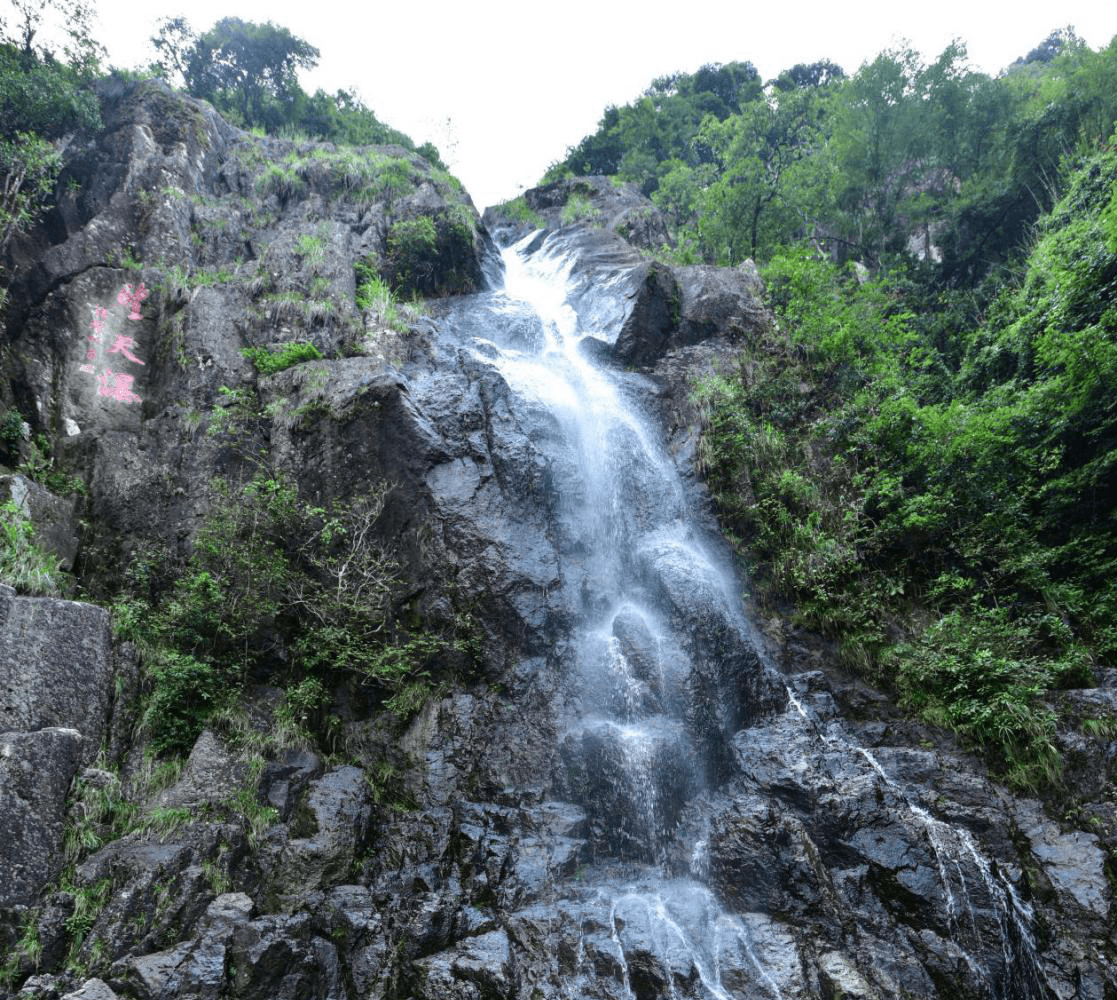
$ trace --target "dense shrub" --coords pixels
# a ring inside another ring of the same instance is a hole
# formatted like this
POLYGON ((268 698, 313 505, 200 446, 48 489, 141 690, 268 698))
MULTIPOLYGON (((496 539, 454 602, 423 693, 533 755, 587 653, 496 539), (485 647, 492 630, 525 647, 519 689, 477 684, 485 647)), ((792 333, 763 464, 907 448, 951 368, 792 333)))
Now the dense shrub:
POLYGON ((380 270, 395 292, 402 295, 418 295, 427 297, 468 292, 478 287, 479 275, 475 256, 473 223, 465 211, 450 210, 435 216, 424 216, 395 222, 388 231, 386 253, 380 270))
POLYGON ((1117 533, 1110 499, 1117 494, 1117 421, 1111 390, 1117 378, 1117 253, 1106 213, 1117 189, 1117 151, 1109 149, 1092 158, 1072 179, 1067 194, 1042 223, 1021 285, 1006 288, 985 308, 986 323, 942 337, 955 313, 929 319, 920 283, 902 271, 867 281, 804 250, 781 254, 767 270, 771 300, 793 342, 774 335, 745 354, 737 371, 706 380, 697 390, 707 415, 701 455, 725 521, 750 560, 761 593, 794 600, 802 621, 837 638, 849 663, 894 686, 908 707, 984 746, 1017 784, 1042 783, 1055 773, 1051 715, 1040 697, 1050 688, 1091 684, 1091 663, 1117 656, 1117 533))
POLYGON ((63 576, 58 558, 46 552, 36 543, 34 525, 15 502, 10 500, 0 506, 0 580, 22 593, 42 596, 59 594, 63 586, 63 576))
POLYGON ((381 700, 387 709, 403 716, 414 712, 431 693, 434 660, 446 665, 472 655, 468 623, 455 623, 440 633, 405 626, 396 619, 394 604, 398 591, 395 560, 378 540, 377 526, 388 490, 381 485, 353 502, 325 507, 309 504, 283 479, 260 473, 238 488, 215 482, 217 497, 188 557, 177 566, 140 554, 133 561, 125 589, 114 604, 114 624, 119 634, 139 642, 146 651, 148 691, 144 712, 145 728, 158 752, 184 752, 216 711, 228 705, 250 676, 263 676, 290 687, 283 718, 290 727, 304 727, 318 717, 328 687, 351 682, 381 700))

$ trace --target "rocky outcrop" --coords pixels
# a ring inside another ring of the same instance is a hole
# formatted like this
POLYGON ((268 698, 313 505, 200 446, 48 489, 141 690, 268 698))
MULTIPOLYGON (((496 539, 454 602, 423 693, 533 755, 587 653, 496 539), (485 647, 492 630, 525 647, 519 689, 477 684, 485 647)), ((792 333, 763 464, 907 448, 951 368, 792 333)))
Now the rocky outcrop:
POLYGON ((206 417, 227 402, 220 389, 251 382, 256 374, 241 349, 299 341, 313 343, 324 356, 362 353, 378 338, 406 340, 357 306, 358 262, 387 274, 409 262, 412 272, 455 273, 455 292, 479 286, 490 245, 466 196, 422 158, 393 147, 353 150, 318 144, 254 138, 229 126, 207 106, 154 83, 131 84, 109 81, 102 88, 104 131, 73 138, 67 150, 57 207, 27 239, 13 246, 7 334, 12 344, 2 399, 51 441, 57 462, 80 475, 89 488, 83 570, 89 580, 112 580, 123 555, 118 541, 163 524, 163 543, 176 550, 188 538, 207 502, 207 483, 230 466, 229 442, 206 435, 206 417), (453 258, 412 259, 426 244, 408 244, 406 224, 421 217, 460 238, 447 251, 453 258))
POLYGON ((0 911, 33 902, 38 893, 61 868, 66 799, 72 780, 79 767, 83 748, 82 735, 73 729, 50 727, 28 733, 0 732, 0 911))
POLYGON ((633 184, 602 175, 567 178, 526 191, 523 200, 528 219, 512 217, 502 205, 486 209, 483 222, 504 244, 510 244, 535 229, 555 229, 580 223, 617 234, 632 246, 654 251, 673 244, 660 211, 633 184))
POLYGON ((9 499, 27 520, 33 524, 35 529, 34 542, 56 558, 59 568, 68 571, 72 570, 77 553, 79 541, 79 526, 75 511, 76 504, 73 498, 68 500, 58 497, 39 484, 20 474, 0 476, 0 498, 9 499))

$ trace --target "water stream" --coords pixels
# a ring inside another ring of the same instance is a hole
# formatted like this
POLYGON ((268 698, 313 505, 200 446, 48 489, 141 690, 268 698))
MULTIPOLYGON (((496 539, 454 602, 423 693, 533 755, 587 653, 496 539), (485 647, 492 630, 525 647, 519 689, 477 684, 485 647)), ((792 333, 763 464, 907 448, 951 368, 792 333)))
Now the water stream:
MULTIPOLYGON (((546 247, 526 257, 515 246, 504 252, 503 308, 511 315, 528 306, 540 318, 542 335, 535 351, 477 348, 522 398, 547 407, 562 427, 570 458, 558 483, 568 595, 578 619, 570 715, 563 736, 564 753, 587 793, 581 800, 589 811, 603 872, 592 876, 627 994, 636 997, 626 962, 633 932, 685 981, 694 980, 685 995, 730 1000, 747 984, 725 985, 723 969, 748 970, 748 996, 782 998, 781 990, 758 955, 746 918, 725 913, 708 888, 689 873, 669 871, 681 809, 707 786, 710 769, 697 740, 692 651, 673 631, 663 590, 684 589, 710 607, 722 627, 736 631, 735 644, 752 650, 750 627, 740 614, 736 581, 691 524, 676 468, 655 432, 631 400, 647 388, 634 376, 605 370, 592 362, 581 341, 594 335, 606 339, 610 331, 586 327, 568 301, 572 257, 546 247)), ((668 996, 678 995, 670 978, 664 987, 668 996)))

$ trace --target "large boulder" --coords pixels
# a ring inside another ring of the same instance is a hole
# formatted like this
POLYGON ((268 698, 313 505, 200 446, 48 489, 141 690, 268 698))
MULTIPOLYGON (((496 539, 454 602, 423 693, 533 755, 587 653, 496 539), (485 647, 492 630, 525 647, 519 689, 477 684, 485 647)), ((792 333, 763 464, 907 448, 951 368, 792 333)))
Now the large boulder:
POLYGON ((536 228, 556 229, 566 225, 581 224, 615 233, 634 246, 656 251, 672 242, 663 216, 655 206, 634 184, 604 175, 566 178, 526 191, 523 197, 523 211, 510 214, 507 206, 494 206, 486 209, 483 219, 486 226, 505 243, 510 243, 536 228))
POLYGON ((65 499, 57 496, 39 484, 22 475, 0 475, 0 503, 9 498, 25 518, 33 524, 35 529, 34 541, 43 549, 54 556, 63 570, 71 571, 78 550, 79 527, 73 498, 65 499))
POLYGON ((113 692, 113 665, 108 613, 105 609, 88 604, 49 598, 20 597, 7 585, 0 585, 0 731, 31 731, 52 727, 67 727, 77 730, 85 738, 81 758, 88 763, 95 755, 105 734, 113 692))
POLYGON ((75 729, 50 727, 29 733, 0 732, 0 910, 32 902, 43 887, 61 868, 67 792, 80 764, 84 740, 75 729))
POLYGON ((613 344, 612 356, 618 363, 644 368, 653 366, 669 352, 714 339, 722 339, 735 344, 743 343, 771 325, 771 317, 759 299, 755 277, 748 268, 729 269, 706 266, 669 267, 656 263, 646 263, 640 266, 632 307, 613 344))

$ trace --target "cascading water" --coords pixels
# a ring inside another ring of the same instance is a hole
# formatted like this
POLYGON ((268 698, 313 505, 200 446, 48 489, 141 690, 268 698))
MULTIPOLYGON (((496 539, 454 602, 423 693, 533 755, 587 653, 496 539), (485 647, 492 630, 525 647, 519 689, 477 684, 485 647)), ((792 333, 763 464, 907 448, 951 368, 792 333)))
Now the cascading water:
POLYGON ((1047 995, 1044 977, 1036 957, 1034 937, 1031 928, 1032 912, 1018 897, 1011 883, 994 872, 969 832, 936 819, 890 776, 872 753, 816 723, 802 703, 789 688, 787 692, 789 711, 811 727, 822 742, 837 746, 842 753, 855 753, 868 764, 869 770, 902 806, 910 820, 925 836, 935 859, 953 940, 961 949, 966 962, 977 976, 990 982, 992 995, 1007 1000, 1043 997, 1047 995), (996 975, 965 949, 967 944, 984 946, 975 914, 978 897, 995 912, 1000 937, 1003 971, 996 975))
MULTIPOLYGON (((753 652, 748 623, 734 611, 739 603, 732 574, 709 553, 690 521, 677 471, 657 437, 627 397, 645 388, 636 377, 602 370, 587 357, 581 341, 599 330, 586 329, 568 301, 571 258, 544 250, 526 258, 515 247, 505 252, 504 310, 512 316, 529 306, 542 322, 536 351, 477 348, 521 397, 548 408, 560 425, 567 450, 555 468, 567 594, 575 620, 569 714, 562 740, 573 795, 587 808, 599 870, 591 876, 593 898, 608 909, 605 918, 628 995, 646 995, 630 983, 625 957, 633 924, 679 980, 698 979, 684 994, 725 1000, 742 995, 782 998, 781 990, 760 956, 746 920, 723 912, 706 886, 671 869, 671 856, 692 857, 696 845, 678 844, 675 830, 683 807, 705 786, 712 765, 704 752, 710 724, 734 720, 736 712, 726 711, 716 678, 695 677, 688 642, 675 634, 666 618, 675 610, 662 591, 686 590, 703 605, 714 629, 735 634, 722 640, 747 655, 753 652), (733 986, 725 982, 728 967, 739 980, 733 986)), ((665 995, 680 995, 669 981, 665 995)))
MULTIPOLYGON (((709 886, 726 887, 725 834, 707 809, 727 777, 765 769, 765 757, 785 755, 789 773, 765 787, 785 788, 795 780, 796 752, 841 760, 855 782, 879 781, 929 848, 945 912, 941 929, 975 985, 971 995, 999 1000, 1038 1000, 1046 996, 1032 947, 1028 913, 1007 880, 994 872, 968 833, 934 819, 895 783, 868 750, 859 747, 833 722, 827 731, 765 664, 753 627, 742 612, 738 583, 718 543, 694 517, 677 468, 636 402, 651 386, 638 374, 600 367, 590 359, 616 334, 618 291, 602 280, 573 306, 576 258, 560 241, 535 236, 504 252, 504 288, 485 297, 485 320, 464 320, 459 344, 474 366, 497 373, 526 413, 539 413, 532 444, 545 456, 547 495, 554 509, 550 538, 561 564, 546 604, 562 620, 559 770, 553 792, 585 809, 590 864, 565 884, 556 910, 582 929, 562 958, 562 996, 728 1000, 878 994, 836 949, 816 959, 825 970, 808 974, 793 928, 772 918, 745 885, 728 913, 709 886), (750 726, 759 717, 777 718, 784 703, 780 753, 764 755, 750 726), (988 968, 989 944, 983 941, 978 908, 999 931, 996 968, 988 968)), ((755 795, 758 813, 764 813, 765 785, 755 795)))

